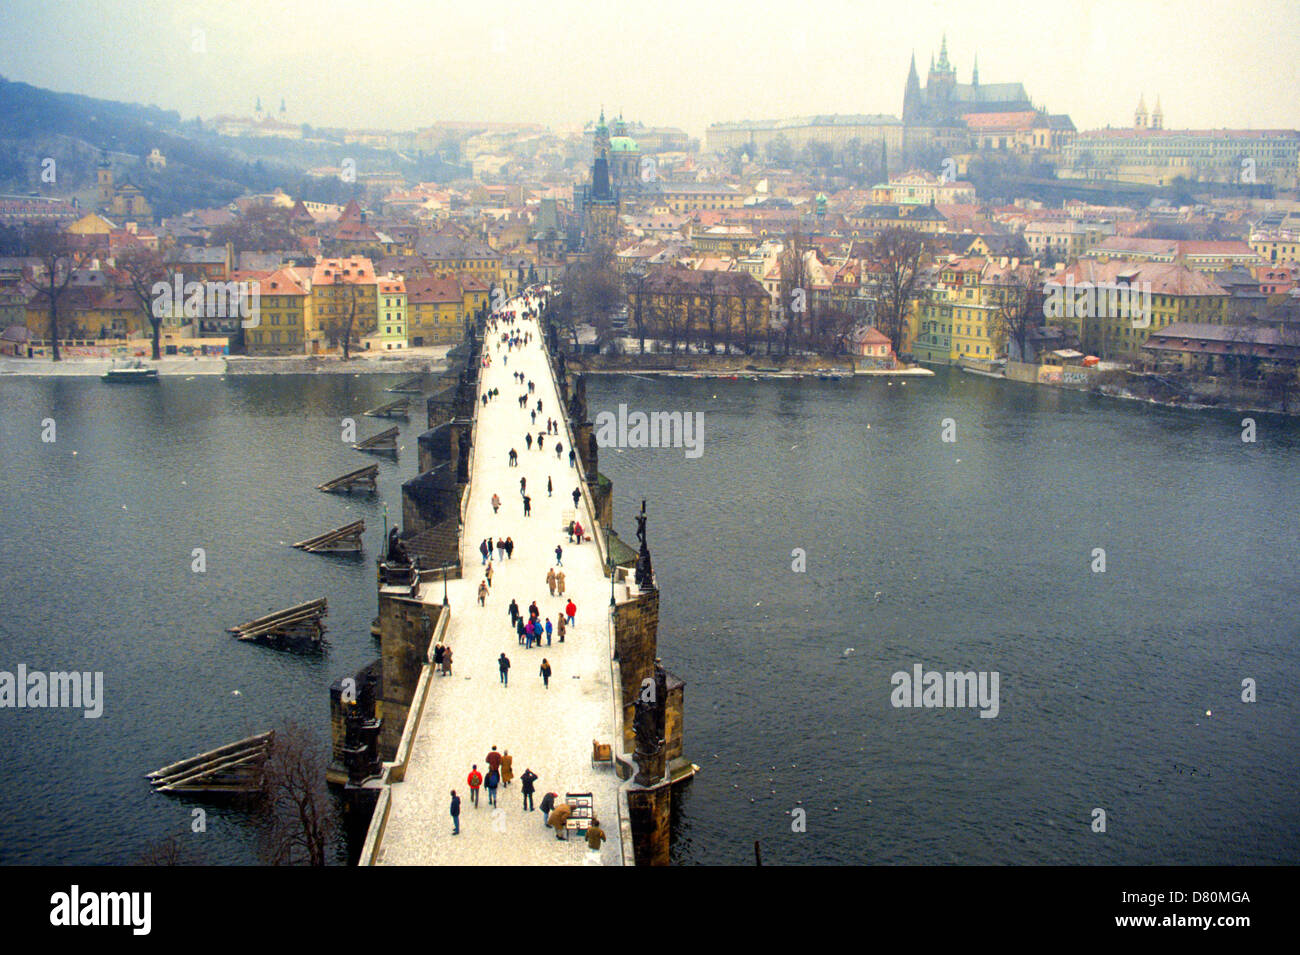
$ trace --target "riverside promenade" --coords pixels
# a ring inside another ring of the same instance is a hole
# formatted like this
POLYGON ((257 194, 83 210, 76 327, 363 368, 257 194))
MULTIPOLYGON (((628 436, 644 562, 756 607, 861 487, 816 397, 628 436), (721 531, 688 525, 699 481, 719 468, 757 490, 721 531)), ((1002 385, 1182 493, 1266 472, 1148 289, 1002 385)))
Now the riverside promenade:
MULTIPOLYGON (((450 613, 442 639, 454 650, 451 676, 433 675, 419 718, 402 782, 391 783, 387 819, 372 861, 387 865, 577 865, 589 863, 586 839, 575 833, 562 842, 545 826, 541 811, 524 811, 520 779, 527 769, 536 774, 534 806, 548 793, 589 792, 607 840, 599 854, 602 865, 620 865, 624 858, 618 803, 621 781, 610 766, 591 765, 592 740, 610 743, 616 737, 610 585, 597 542, 570 544, 563 521, 573 513, 580 472, 569 463, 570 437, 536 322, 518 317, 511 326, 500 321, 486 336, 484 350, 491 362, 480 375, 477 428, 463 535, 464 577, 446 583, 450 613), (517 637, 507 608, 513 598, 526 618, 532 601, 555 628, 568 600, 576 603, 576 619, 560 644, 557 630, 550 644, 526 650, 517 637), (466 779, 474 763, 485 777, 491 747, 512 757, 514 781, 499 790, 495 814, 482 788, 476 809, 466 779), (478 605, 477 589, 485 576, 478 543, 485 538, 514 540, 514 557, 502 560, 492 551, 493 581, 484 607, 478 605), (552 597, 546 581, 548 569, 557 568, 555 546, 561 546, 566 594, 552 597), (530 343, 509 351, 499 342, 502 331, 532 334, 530 343), (454 835, 449 807, 452 788, 461 796, 460 835, 454 835), (503 651, 511 662, 508 687, 499 679, 498 658, 503 651), (536 435, 546 430, 547 417, 559 422, 559 436, 547 435, 539 450, 536 435), (553 669, 548 689, 538 672, 544 657, 553 669), (519 479, 524 478, 532 512, 525 517, 519 479), (484 407, 481 396, 494 388, 501 393, 484 407), (543 403, 534 425, 528 412, 543 403), (511 448, 518 453, 518 466, 509 465, 511 448), (499 513, 491 507, 494 493, 501 499, 499 513), (518 401, 535 384, 523 409, 518 401), (513 378, 515 371, 526 376, 522 385, 513 378)), ((424 582, 418 598, 430 606, 443 603, 443 581, 424 582)), ((588 534, 595 525, 585 494, 575 513, 588 534)), ((515 299, 507 308, 518 313, 523 304, 515 299)))

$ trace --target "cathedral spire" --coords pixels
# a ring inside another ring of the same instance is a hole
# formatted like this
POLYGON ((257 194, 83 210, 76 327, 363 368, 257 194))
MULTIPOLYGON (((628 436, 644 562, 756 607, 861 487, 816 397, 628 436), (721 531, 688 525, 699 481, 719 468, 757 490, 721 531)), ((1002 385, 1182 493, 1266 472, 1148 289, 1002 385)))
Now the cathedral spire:
POLYGON ((978 55, 976 52, 974 59, 974 64, 972 74, 972 86, 978 86, 979 82, 978 59, 978 55))

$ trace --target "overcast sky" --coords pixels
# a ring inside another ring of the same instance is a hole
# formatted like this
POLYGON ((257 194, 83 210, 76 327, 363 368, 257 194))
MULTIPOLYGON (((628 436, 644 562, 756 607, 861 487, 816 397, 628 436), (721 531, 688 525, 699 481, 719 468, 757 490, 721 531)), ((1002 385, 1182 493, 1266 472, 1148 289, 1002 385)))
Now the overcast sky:
POLYGON ((699 136, 710 122, 827 113, 899 113, 909 57, 914 49, 922 77, 946 30, 950 58, 966 83, 977 51, 982 83, 1022 81, 1034 103, 1071 115, 1079 129, 1131 124, 1138 97, 1161 98, 1167 127, 1300 128, 1300 5, 1294 0, 1079 0, 1073 2, 877 0, 666 0, 587 2, 572 0, 314 0, 0 0, 0 74, 38 86, 178 110, 183 116, 250 115, 256 97, 277 110, 283 96, 290 121, 316 125, 410 129, 439 120, 532 121, 564 130, 605 110, 653 125, 678 125, 699 136))

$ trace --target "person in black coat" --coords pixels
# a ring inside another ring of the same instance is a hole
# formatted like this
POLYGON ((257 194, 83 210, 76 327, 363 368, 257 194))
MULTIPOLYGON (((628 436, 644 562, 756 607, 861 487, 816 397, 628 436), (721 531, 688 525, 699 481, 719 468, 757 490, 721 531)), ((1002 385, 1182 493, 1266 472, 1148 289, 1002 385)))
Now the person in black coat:
POLYGON ((533 811, 534 807, 533 804, 534 784, 538 777, 527 767, 521 778, 521 789, 523 797, 523 807, 525 811, 533 811))

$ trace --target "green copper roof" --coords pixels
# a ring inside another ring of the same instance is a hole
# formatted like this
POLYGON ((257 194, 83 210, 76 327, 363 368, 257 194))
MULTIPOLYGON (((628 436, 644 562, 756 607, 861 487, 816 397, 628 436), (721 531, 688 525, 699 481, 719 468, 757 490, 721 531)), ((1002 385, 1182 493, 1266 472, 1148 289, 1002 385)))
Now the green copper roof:
POLYGON ((625 136, 616 136, 611 138, 611 149, 615 152, 635 152, 639 150, 638 144, 632 138, 625 136))

